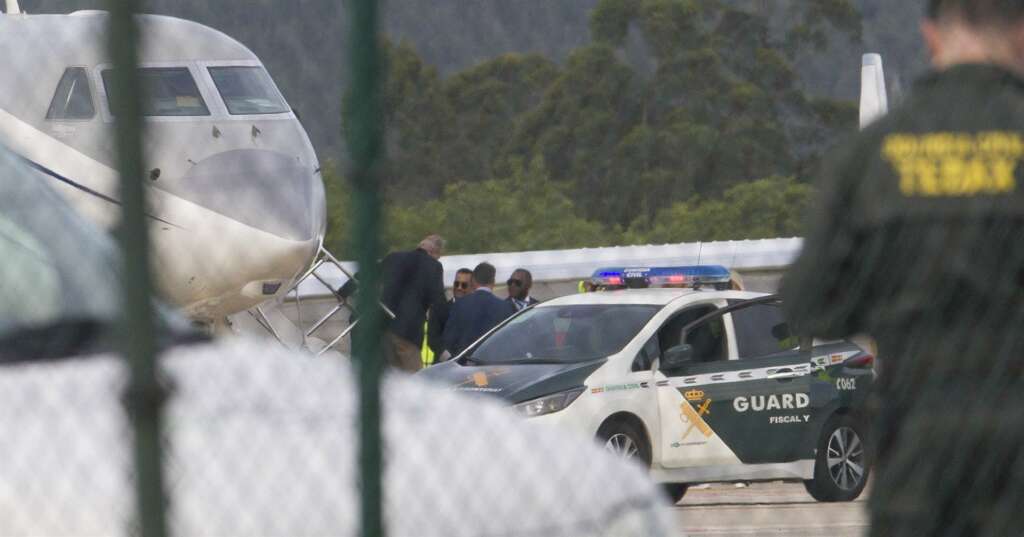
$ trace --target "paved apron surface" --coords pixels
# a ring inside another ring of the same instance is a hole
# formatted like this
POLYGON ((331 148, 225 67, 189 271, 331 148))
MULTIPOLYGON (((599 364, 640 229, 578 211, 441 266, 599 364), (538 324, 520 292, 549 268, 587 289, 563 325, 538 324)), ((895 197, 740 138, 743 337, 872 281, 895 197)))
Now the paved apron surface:
POLYGON ((809 537, 813 536, 846 537, 859 537, 865 535, 868 525, 866 506, 867 490, 856 502, 840 503, 819 503, 809 496, 801 484, 779 483, 755 483, 740 489, 731 484, 717 484, 689 490, 681 503, 672 509, 676 522, 684 535, 725 537, 780 536, 809 537))

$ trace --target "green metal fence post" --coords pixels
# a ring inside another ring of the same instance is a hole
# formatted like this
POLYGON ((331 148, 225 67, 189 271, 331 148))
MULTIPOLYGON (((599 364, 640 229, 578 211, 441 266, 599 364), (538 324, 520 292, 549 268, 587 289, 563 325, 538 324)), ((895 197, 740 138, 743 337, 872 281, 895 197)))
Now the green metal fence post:
POLYGON ((141 535, 145 537, 162 537, 166 535, 165 508, 161 460, 161 431, 160 414, 164 392, 157 381, 156 350, 151 298, 152 282, 150 273, 148 225, 145 215, 145 194, 142 180, 144 168, 141 139, 143 132, 139 76, 136 68, 138 36, 134 16, 137 2, 133 0, 109 0, 108 7, 111 15, 108 47, 114 62, 115 85, 120 98, 113 102, 117 122, 116 135, 121 183, 122 220, 117 233, 121 245, 124 265, 124 289, 123 353, 131 369, 131 379, 126 395, 126 402, 134 430, 134 454, 136 469, 135 489, 141 535))
POLYGON ((381 537, 384 533, 382 514, 382 455, 380 392, 381 360, 379 355, 383 316, 378 303, 378 288, 380 277, 377 270, 380 209, 378 172, 382 154, 382 134, 380 118, 380 60, 377 39, 377 4, 375 0, 351 0, 351 27, 350 56, 352 68, 351 90, 345 116, 348 122, 348 143, 351 159, 350 177, 353 184, 352 209, 355 215, 354 238, 360 271, 360 290, 358 313, 361 325, 353 342, 353 354, 359 371, 360 393, 360 439, 359 454, 362 494, 361 516, 362 534, 367 537, 381 537))

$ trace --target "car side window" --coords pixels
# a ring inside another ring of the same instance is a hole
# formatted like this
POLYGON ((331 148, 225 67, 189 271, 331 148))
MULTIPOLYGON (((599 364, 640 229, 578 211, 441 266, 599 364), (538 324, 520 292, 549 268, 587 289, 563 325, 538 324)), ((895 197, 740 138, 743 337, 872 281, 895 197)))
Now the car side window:
POLYGON ((731 313, 736 332, 738 356, 742 359, 750 359, 774 355, 784 352, 793 350, 799 347, 799 341, 797 337, 791 334, 780 307, 774 304, 759 304, 736 310, 731 313))
POLYGON ((65 71, 58 84, 46 116, 47 120, 84 120, 93 118, 95 114, 95 109, 86 71, 83 67, 69 67, 65 71))
POLYGON ((694 363, 705 363, 728 360, 725 329, 722 316, 716 316, 692 328, 687 335, 684 343, 691 345, 693 350, 694 363))
POLYGON ((637 355, 633 362, 631 372, 649 371, 653 365, 655 359, 660 358, 661 354, 657 335, 650 338, 637 355))
POLYGON ((701 305, 682 311, 665 323, 658 333, 658 342, 661 350, 666 350, 684 343, 694 346, 694 358, 696 362, 709 362, 726 359, 725 334, 721 317, 716 317, 691 330, 684 342, 682 338, 682 330, 685 326, 717 309, 712 305, 701 305))

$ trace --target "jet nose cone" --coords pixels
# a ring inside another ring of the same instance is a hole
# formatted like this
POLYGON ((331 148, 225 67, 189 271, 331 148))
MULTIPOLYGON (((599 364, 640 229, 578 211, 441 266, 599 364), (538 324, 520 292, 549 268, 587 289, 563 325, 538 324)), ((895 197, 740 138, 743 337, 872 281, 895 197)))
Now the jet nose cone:
POLYGON ((175 193, 186 199, 239 222, 286 239, 304 241, 314 239, 322 232, 325 217, 323 186, 314 168, 295 157, 272 151, 253 149, 238 149, 217 154, 199 162, 183 177, 175 193))

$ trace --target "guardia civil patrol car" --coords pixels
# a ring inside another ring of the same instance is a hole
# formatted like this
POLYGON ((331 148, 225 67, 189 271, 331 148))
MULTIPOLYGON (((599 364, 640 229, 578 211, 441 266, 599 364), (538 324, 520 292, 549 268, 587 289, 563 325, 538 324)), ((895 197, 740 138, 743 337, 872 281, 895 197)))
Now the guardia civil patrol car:
POLYGON ((729 271, 722 266, 604 269, 595 272, 591 284, 603 291, 563 297, 531 307, 501 324, 453 360, 419 373, 449 384, 457 390, 499 396, 532 421, 575 430, 597 437, 609 450, 641 461, 678 502, 689 484, 722 481, 800 480, 819 501, 851 501, 861 494, 869 474, 862 407, 874 378, 873 355, 849 341, 812 341, 792 335, 783 316, 778 296, 729 289, 729 271))

